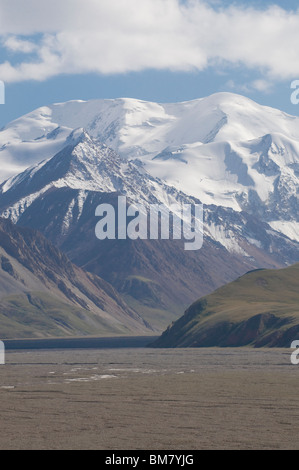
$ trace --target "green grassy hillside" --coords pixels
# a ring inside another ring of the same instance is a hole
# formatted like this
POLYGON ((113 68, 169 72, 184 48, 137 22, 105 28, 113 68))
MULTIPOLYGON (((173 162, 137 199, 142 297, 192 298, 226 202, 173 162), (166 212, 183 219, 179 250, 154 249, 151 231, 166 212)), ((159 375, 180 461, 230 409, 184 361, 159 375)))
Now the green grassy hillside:
MULTIPOLYGON (((111 326, 100 317, 78 307, 67 304, 54 297, 42 292, 36 292, 28 294, 14 295, 2 299, 0 305, 0 325, 1 339, 20 338, 68 337, 67 336, 93 335, 96 331, 100 331, 103 336, 111 334, 111 326)), ((115 331, 119 334, 125 333, 125 331, 120 329, 115 331)))
POLYGON ((194 303, 185 313, 186 314, 165 331, 160 339, 154 344, 158 347, 174 347, 247 346, 251 345, 257 347, 265 346, 278 347, 289 347, 293 340, 299 339, 299 264, 280 270, 260 270, 251 272, 194 303))

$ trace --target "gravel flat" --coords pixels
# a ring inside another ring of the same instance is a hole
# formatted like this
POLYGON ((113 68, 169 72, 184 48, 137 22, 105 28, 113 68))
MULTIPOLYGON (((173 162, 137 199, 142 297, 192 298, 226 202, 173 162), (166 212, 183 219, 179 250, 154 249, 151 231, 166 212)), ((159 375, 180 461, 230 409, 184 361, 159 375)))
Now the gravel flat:
POLYGON ((298 449, 299 396, 298 391, 299 366, 292 365, 290 361, 291 350, 213 349, 156 350, 150 349, 94 349, 88 350, 8 351, 6 355, 6 365, 0 367, 1 426, 0 449, 89 449, 112 450, 191 450, 214 449, 298 449))

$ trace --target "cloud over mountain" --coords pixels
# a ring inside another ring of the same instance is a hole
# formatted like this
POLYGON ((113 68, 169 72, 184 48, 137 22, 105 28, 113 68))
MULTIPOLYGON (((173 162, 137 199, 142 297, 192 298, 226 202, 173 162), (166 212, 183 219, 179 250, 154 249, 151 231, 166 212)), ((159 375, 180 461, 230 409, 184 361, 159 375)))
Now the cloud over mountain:
POLYGON ((0 65, 0 78, 7 82, 18 82, 26 80, 43 80, 66 73, 71 74, 91 73, 114 74, 150 69, 187 71, 194 70, 203 70, 212 65, 242 65, 252 69, 259 69, 270 79, 290 79, 299 74, 299 66, 295 44, 299 41, 299 12, 285 10, 277 6, 271 6, 264 10, 246 6, 212 7, 210 2, 192 0, 184 2, 177 0, 118 0, 117 5, 109 0, 93 1, 65 0, 48 2, 44 0, 28 0, 25 5, 21 0, 2 0, 0 7, 0 37, 5 58, 0 65))

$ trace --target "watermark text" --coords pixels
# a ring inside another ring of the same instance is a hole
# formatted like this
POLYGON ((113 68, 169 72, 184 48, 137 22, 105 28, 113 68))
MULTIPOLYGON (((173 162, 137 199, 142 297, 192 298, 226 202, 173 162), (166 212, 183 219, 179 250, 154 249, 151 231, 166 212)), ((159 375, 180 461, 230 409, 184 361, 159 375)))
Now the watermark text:
POLYGON ((291 89, 294 89, 293 93, 291 95, 291 103, 295 105, 298 105, 299 103, 299 80, 294 80, 291 84, 291 89))
POLYGON ((299 340, 295 341, 293 341, 291 345, 291 349, 295 349, 291 355, 291 363, 294 365, 298 365, 299 363, 299 340))
POLYGON ((117 214, 113 205, 107 204, 102 204, 97 207, 95 215, 101 218, 97 224, 95 229, 96 237, 100 240, 124 240, 128 238, 132 240, 159 240, 185 240, 184 247, 186 251, 192 251, 201 249, 203 245, 203 204, 174 204, 169 207, 162 204, 153 204, 148 207, 142 204, 134 204, 128 205, 126 196, 119 196, 118 201, 117 214))

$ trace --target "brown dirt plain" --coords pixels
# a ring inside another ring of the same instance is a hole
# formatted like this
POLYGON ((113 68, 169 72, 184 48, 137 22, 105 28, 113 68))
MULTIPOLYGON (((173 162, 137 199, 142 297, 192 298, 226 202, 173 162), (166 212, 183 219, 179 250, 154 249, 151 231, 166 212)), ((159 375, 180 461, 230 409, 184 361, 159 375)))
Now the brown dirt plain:
POLYGON ((0 414, 1 424, 0 449, 29 450, 48 449, 149 450, 257 449, 298 449, 299 397, 298 391, 299 367, 291 364, 290 359, 291 350, 213 349, 157 350, 145 349, 85 350, 67 350, 6 352, 6 366, 0 366, 0 414))

